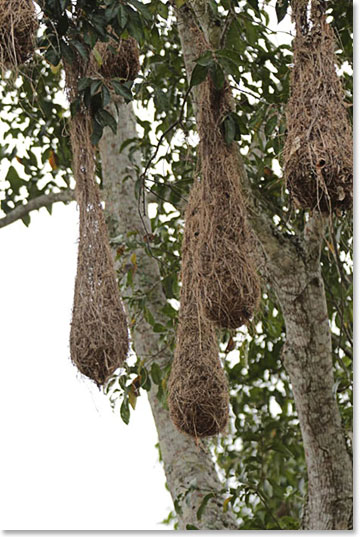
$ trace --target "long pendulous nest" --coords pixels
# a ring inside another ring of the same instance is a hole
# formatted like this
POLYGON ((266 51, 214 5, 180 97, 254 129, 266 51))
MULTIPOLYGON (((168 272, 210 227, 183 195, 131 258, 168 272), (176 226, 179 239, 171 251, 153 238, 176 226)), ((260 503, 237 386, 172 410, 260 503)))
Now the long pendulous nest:
POLYGON ((38 28, 38 21, 36 15, 35 7, 32 0, 0 0, 0 71, 4 71, 10 69, 15 69, 31 57, 35 48, 36 33, 38 28))
POLYGON ((202 179, 201 184, 199 246, 194 259, 194 269, 197 276, 199 300, 208 319, 225 328, 235 328, 247 323, 257 309, 260 296, 260 284, 256 269, 254 255, 254 241, 247 221, 245 205, 239 181, 239 164, 237 150, 233 143, 230 147, 225 143, 221 127, 221 121, 230 109, 228 88, 217 90, 209 77, 202 85, 200 91, 198 120, 200 169, 202 179))
POLYGON ((91 66, 92 70, 100 74, 106 79, 110 81, 111 78, 120 78, 122 82, 131 81, 135 79, 140 69, 139 56, 139 48, 136 41, 132 36, 125 39, 121 39, 117 42, 113 39, 107 42, 98 42, 95 47, 98 54, 96 56, 92 52, 91 59, 91 66))
POLYGON ((351 207, 353 200, 352 188, 353 184, 353 164, 352 131, 344 101, 344 93, 340 79, 336 71, 337 60, 335 54, 336 40, 332 29, 327 22, 323 2, 313 0, 309 16, 307 0, 293 1, 293 15, 296 25, 296 36, 293 43, 294 57, 294 65, 291 75, 291 96, 287 105, 286 118, 288 132, 283 155, 286 183, 295 206, 305 209, 316 209, 327 213, 335 209, 342 210, 351 207))
MULTIPOLYGON (((129 343, 126 317, 120 298, 99 191, 95 178, 95 151, 90 141, 91 133, 91 118, 85 110, 77 114, 71 121, 71 141, 73 152, 73 169, 76 182, 76 193, 80 211, 80 235, 70 338, 71 359, 81 373, 95 381, 98 386, 103 385, 118 367, 122 365, 127 356, 129 343)), ((78 76, 70 66, 66 66, 67 82, 70 94, 76 94, 78 76)))
POLYGON ((229 401, 227 381, 218 356, 218 345, 214 325, 204 317, 195 292, 195 277, 193 262, 193 254, 198 245, 199 229, 200 225, 199 216, 200 191, 196 183, 192 191, 185 217, 185 230, 182 248, 182 283, 179 320, 176 349, 168 384, 168 402, 171 419, 179 430, 194 437, 204 437, 216 435, 225 429, 228 419, 228 413, 229 401))

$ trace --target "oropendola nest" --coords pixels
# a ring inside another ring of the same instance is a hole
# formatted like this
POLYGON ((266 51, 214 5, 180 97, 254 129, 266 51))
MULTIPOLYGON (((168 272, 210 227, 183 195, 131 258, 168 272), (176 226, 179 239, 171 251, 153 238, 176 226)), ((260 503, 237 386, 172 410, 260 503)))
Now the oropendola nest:
POLYGON ((340 210, 349 208, 352 204, 353 164, 352 131, 344 101, 344 93, 340 79, 336 71, 337 60, 335 54, 336 40, 332 29, 326 21, 325 9, 322 1, 312 0, 310 20, 308 14, 308 0, 293 0, 293 15, 296 25, 296 36, 293 43, 294 61, 290 82, 291 94, 286 110, 287 134, 283 155, 286 184, 295 205, 304 209, 316 209, 329 214, 334 208, 340 210))
MULTIPOLYGON (((90 141, 91 131, 91 118, 87 112, 80 112, 71 120, 71 141, 73 153, 73 169, 76 182, 76 195, 80 210, 80 235, 70 338, 71 359, 80 372, 92 379, 100 386, 104 384, 117 368, 121 366, 126 358, 128 350, 128 333, 126 317, 119 293, 99 191, 95 178, 95 150, 90 141)), ((70 94, 75 95, 79 75, 73 72, 71 66, 66 66, 67 82, 70 94)))
POLYGON ((236 328, 249 321, 257 308, 260 296, 260 286, 254 260, 254 241, 247 221, 245 204, 240 187, 240 163, 235 144, 226 145, 221 128, 221 122, 230 108, 230 92, 227 86, 221 90, 216 89, 209 76, 201 86, 199 94, 198 129, 200 139, 199 150, 200 168, 202 180, 200 186, 201 193, 199 210, 200 218, 198 248, 194 257, 195 282, 198 287, 198 295, 206 317, 223 328, 236 328))
POLYGON ((180 302, 179 324, 177 331, 177 342, 171 372, 168 383, 168 402, 171 419, 179 430, 196 438, 216 435, 224 430, 228 420, 229 404, 228 386, 224 371, 219 360, 217 339, 214 325, 204 317, 196 295, 195 274, 193 264, 193 253, 198 246, 200 223, 199 218, 200 190, 195 183, 188 205, 185 218, 185 229, 182 247, 182 284, 180 302))
POLYGON ((92 69, 102 75, 105 79, 120 78, 123 82, 135 80, 140 68, 139 57, 139 48, 136 40, 133 37, 123 38, 118 41, 111 39, 107 42, 98 42, 95 47, 99 56, 98 60, 93 52, 91 56, 91 61, 92 69), (101 65, 99 63, 100 59, 101 65))
POLYGON ((38 28, 38 21, 36 15, 35 7, 32 0, 0 0, 0 70, 15 69, 31 57, 35 48, 36 33, 38 28))

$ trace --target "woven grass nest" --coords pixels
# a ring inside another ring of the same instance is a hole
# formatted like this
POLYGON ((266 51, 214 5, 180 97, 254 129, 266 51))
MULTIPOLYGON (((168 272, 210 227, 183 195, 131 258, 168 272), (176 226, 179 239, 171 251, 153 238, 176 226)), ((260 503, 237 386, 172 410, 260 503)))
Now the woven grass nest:
POLYGON ((138 73, 140 68, 139 57, 139 49, 136 41, 132 36, 125 39, 120 39, 117 43, 113 38, 108 42, 98 42, 95 47, 101 59, 101 66, 93 53, 91 60, 91 66, 94 71, 100 73, 105 79, 118 78, 122 79, 123 81, 134 80, 138 73))
POLYGON ((196 297, 194 281, 195 275, 192 262, 194 249, 197 245, 199 233, 199 188, 194 185, 185 216, 185 230, 182 248, 182 284, 180 304, 179 326, 177 332, 177 343, 173 362, 168 384, 168 402, 171 419, 179 430, 196 438, 211 436, 218 434, 224 430, 228 421, 229 403, 228 386, 224 371, 219 360, 217 339, 214 325, 204 317, 196 297))
POLYGON ((95 181, 95 165, 94 150, 90 143, 91 119, 85 114, 79 114, 72 120, 71 131, 71 140, 73 149, 77 199, 80 209, 80 236, 74 298, 73 314, 70 337, 71 358, 81 373, 95 381, 99 386, 104 384, 117 368, 121 366, 126 358, 128 350, 128 333, 125 312, 120 299, 111 252, 109 245, 107 230, 100 199, 98 187, 95 181))
POLYGON ((287 128, 288 132, 283 154, 285 178, 294 205, 306 209, 315 209, 328 213, 335 209, 342 210, 351 207, 353 200, 353 166, 352 131, 344 101, 344 94, 340 78, 336 72, 335 37, 332 29, 326 21, 326 16, 319 2, 313 0, 310 18, 307 11, 308 1, 293 2, 293 15, 296 25, 296 36, 293 43, 294 57, 294 65, 291 75, 291 96, 288 103, 286 113, 287 128))
POLYGON ((260 286, 254 259, 254 241, 247 221, 245 203, 242 196, 239 180, 239 165, 237 149, 234 145, 228 146, 225 142, 220 127, 220 122, 229 109, 229 88, 218 91, 209 78, 203 84, 200 91, 198 123, 200 140, 199 153, 202 180, 201 184, 199 246, 194 258, 194 269, 197 276, 199 298, 207 318, 224 328, 236 328, 249 321, 257 308, 260 296, 260 286))
MULTIPOLYGON (((81 111, 71 120, 70 131, 73 154, 73 170, 76 183, 76 196, 80 211, 80 233, 72 319, 70 337, 70 345, 71 359, 80 372, 96 382, 98 386, 104 385, 109 378, 124 362, 127 356, 129 344, 126 315, 120 298, 112 256, 109 244, 108 234, 95 173, 95 149, 91 142, 91 117, 88 111, 81 111)), ((76 97, 79 78, 84 77, 84 64, 75 62, 71 65, 65 63, 66 85, 70 101, 76 97)))
POLYGON ((35 8, 32 0, 0 0, 0 68, 2 71, 10 69, 15 69, 31 57, 35 48, 35 42, 38 25, 35 8))

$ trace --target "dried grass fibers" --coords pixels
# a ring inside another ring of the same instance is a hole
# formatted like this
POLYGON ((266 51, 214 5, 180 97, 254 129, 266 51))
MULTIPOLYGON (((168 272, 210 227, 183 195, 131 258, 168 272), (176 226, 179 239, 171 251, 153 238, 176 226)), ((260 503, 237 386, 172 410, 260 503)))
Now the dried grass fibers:
POLYGON ((0 70, 3 71, 10 69, 15 69, 31 57, 35 48, 35 42, 38 25, 35 8, 32 0, 0 0, 0 70))
POLYGON ((98 42, 95 47, 101 60, 101 66, 93 53, 91 56, 91 66, 92 70, 100 74, 106 79, 110 81, 111 78, 120 78, 124 82, 135 79, 140 69, 139 56, 139 49, 136 41, 132 36, 125 39, 121 39, 117 42, 113 39, 107 42, 98 42))
MULTIPOLYGON (((117 368, 121 366, 126 358, 128 350, 128 331, 125 313, 120 298, 111 251, 109 246, 108 235, 98 188, 95 178, 95 153, 90 141, 91 131, 91 118, 87 112, 77 113, 71 124, 71 142, 73 151, 74 173, 76 181, 76 193, 80 211, 80 235, 75 286, 73 312, 70 337, 71 359, 81 373, 95 381, 99 386, 104 384, 117 368)), ((78 73, 67 65, 67 82, 70 94, 76 94, 78 73)))
POLYGON ((194 258, 194 270, 197 277, 199 298, 208 319, 225 328, 236 328, 249 321, 257 308, 260 296, 260 286, 254 259, 254 241, 248 225, 244 200, 242 196, 239 178, 239 159, 235 144, 226 145, 221 128, 221 122, 230 109, 230 93, 227 87, 222 90, 217 90, 209 77, 200 87, 198 122, 198 130, 200 138, 199 153, 202 181, 200 186, 201 192, 200 206, 199 247, 194 258))
POLYGON ((344 93, 340 79, 336 72, 337 59, 335 54, 336 42, 333 30, 326 21, 321 2, 313 0, 310 18, 308 12, 308 0, 293 0, 293 15, 296 25, 296 36, 293 43, 294 57, 294 65, 291 75, 291 96, 286 109, 287 135, 283 155, 286 184, 295 205, 304 209, 315 209, 325 212, 330 212, 334 209, 347 209, 352 205, 353 165, 352 132, 344 100, 344 93))
POLYGON ((197 184, 195 184, 190 198, 185 217, 185 229, 182 247, 182 283, 180 303, 179 323, 177 331, 177 341, 174 359, 168 383, 168 402, 171 419, 179 430, 194 437, 204 437, 216 435, 225 429, 228 419, 229 405, 228 386, 224 371, 219 360, 217 339, 214 325, 202 316, 202 312, 197 300, 193 262, 194 252, 198 246, 199 228, 199 215, 200 192, 197 184))

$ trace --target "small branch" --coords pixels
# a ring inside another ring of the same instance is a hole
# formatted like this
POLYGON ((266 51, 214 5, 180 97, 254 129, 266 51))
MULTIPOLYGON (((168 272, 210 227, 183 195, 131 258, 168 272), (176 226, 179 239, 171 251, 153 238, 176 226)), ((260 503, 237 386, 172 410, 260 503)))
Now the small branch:
POLYGON ((144 181, 147 173, 152 163, 156 157, 163 141, 168 133, 180 124, 181 124, 187 99, 192 88, 193 87, 189 86, 184 96, 183 102, 181 106, 179 115, 178 119, 169 126, 163 133, 160 138, 158 142, 154 153, 151 157, 147 163, 143 172, 141 175, 141 179, 144 181))
POLYGON ((71 201, 75 199, 75 192, 72 190, 68 190, 57 193, 52 193, 39 196, 31 200, 25 205, 20 205, 15 208, 3 218, 0 218, 0 228, 4 227, 22 218, 34 210, 37 210, 43 207, 45 207, 57 202, 67 202, 71 201))

